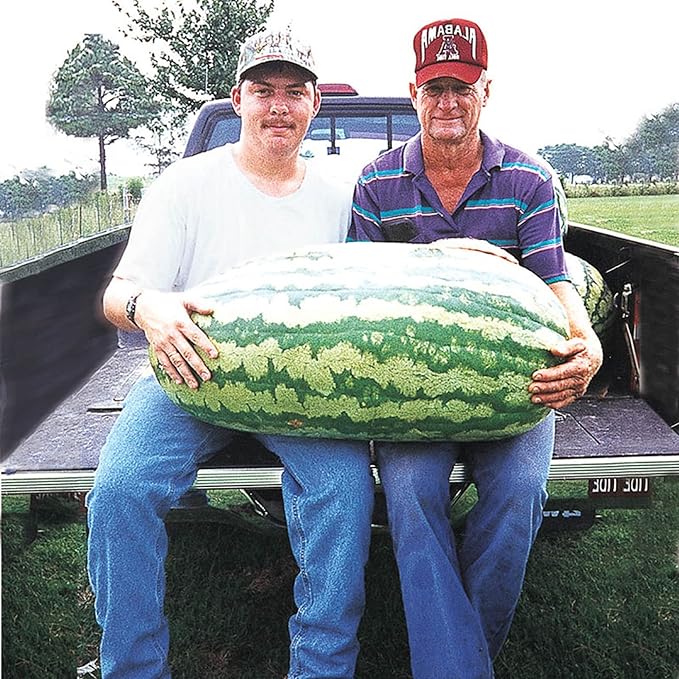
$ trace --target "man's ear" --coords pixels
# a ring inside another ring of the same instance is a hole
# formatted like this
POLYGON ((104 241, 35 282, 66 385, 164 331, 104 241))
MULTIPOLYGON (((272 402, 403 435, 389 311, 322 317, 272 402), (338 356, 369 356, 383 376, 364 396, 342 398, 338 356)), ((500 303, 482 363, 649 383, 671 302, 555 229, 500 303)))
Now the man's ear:
POLYGON ((240 117, 241 95, 241 85, 237 85, 231 88, 231 100, 235 113, 240 117))
POLYGON ((322 97, 321 92, 317 85, 314 85, 314 99, 313 118, 318 114, 320 108, 322 97))
POLYGON ((490 94, 490 88, 492 81, 491 79, 487 79, 485 85, 483 94, 483 98, 482 105, 485 107, 488 101, 490 94))
POLYGON ((417 88, 415 84, 416 83, 410 83, 409 86, 409 90, 411 101, 412 104, 415 109, 416 107, 417 93, 417 88))

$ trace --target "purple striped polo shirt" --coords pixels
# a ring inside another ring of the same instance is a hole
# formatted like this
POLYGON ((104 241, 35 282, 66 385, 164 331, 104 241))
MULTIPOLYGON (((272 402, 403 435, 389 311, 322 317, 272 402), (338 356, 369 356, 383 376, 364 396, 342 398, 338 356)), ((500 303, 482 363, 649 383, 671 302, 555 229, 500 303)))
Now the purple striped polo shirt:
POLYGON ((486 240, 506 250, 547 283, 569 280, 565 265, 559 215, 550 172, 531 156, 491 138, 482 132, 483 156, 481 167, 470 180, 454 212, 450 214, 444 207, 425 173, 420 135, 415 136, 403 145, 380 156, 363 170, 355 188, 352 221, 347 240, 400 241, 427 243, 443 238, 468 237, 486 240))

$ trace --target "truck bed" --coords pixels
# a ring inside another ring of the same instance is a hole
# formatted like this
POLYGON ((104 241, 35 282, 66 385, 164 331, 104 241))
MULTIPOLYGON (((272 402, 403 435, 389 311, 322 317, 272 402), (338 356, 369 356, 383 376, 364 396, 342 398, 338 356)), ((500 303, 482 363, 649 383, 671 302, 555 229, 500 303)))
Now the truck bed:
MULTIPOLYGON (((136 379, 149 368, 146 347, 137 335, 121 334, 118 348, 84 384, 69 396, 5 459, 1 473, 2 493, 13 494, 86 491, 91 488, 100 450, 122 406, 123 399, 136 379)), ((594 396, 582 399, 557 414, 556 447, 550 475, 551 479, 584 479, 606 477, 662 476, 679 474, 679 437, 642 398, 608 395, 602 398, 594 396)), ((205 489, 248 488, 270 488, 280 486, 281 468, 277 458, 245 434, 237 438, 237 443, 224 450, 199 471, 195 487, 205 489)), ((451 481, 458 482, 467 478, 464 465, 459 463, 452 472, 451 481)))

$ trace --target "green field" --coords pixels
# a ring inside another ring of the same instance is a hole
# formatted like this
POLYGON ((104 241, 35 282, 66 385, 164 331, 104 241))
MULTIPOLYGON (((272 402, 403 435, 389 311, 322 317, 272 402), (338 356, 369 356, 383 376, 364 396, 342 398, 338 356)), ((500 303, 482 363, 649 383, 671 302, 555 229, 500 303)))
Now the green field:
POLYGON ((108 230, 131 220, 134 209, 124 210, 120 195, 97 193, 89 202, 59 209, 49 213, 17 220, 13 222, 0 222, 0 269, 17 264, 78 241, 83 238, 108 230))
MULTIPOLYGON (((677 548, 679 535, 679 483, 675 480, 656 481, 653 507, 639 510, 605 510, 589 530, 559 533, 542 529, 531 557, 523 596, 507 643, 496 662, 496 679, 678 679, 679 667, 679 577, 677 548)), ((186 522, 176 514, 168 524, 171 543, 167 569, 167 612, 171 623, 173 679, 281 679, 287 668, 287 619, 293 610, 291 594, 295 568, 284 531, 253 518, 239 493, 211 493, 217 511, 199 521, 186 522)), ((94 620, 93 599, 86 577, 86 530, 73 505, 57 497, 44 501, 36 519, 29 517, 27 498, 3 499, 3 643, 2 676, 11 679, 75 678, 76 669, 96 657, 99 632, 94 620)), ((387 531, 374 532, 367 574, 367 608, 360 629, 361 654, 355 679, 409 679, 408 650, 398 581, 387 531)), ((573 492, 573 483, 550 483, 550 493, 573 492)))
POLYGON ((679 247, 679 195, 661 195, 655 196, 604 197, 590 198, 568 198, 569 221, 621 232, 633 236, 679 247))

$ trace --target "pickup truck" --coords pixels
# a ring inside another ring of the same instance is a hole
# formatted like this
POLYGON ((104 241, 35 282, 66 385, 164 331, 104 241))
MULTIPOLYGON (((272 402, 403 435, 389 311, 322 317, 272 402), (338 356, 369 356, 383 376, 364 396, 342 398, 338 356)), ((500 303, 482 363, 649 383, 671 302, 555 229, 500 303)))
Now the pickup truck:
MULTIPOLYGON (((126 242, 130 226, 124 225, 0 272, 0 389, 3 395, 0 419, 1 489, 8 494, 82 493, 91 488, 99 451, 132 383, 148 366, 146 345, 139 334, 118 333, 100 314, 101 293, 126 242)), ((653 477, 679 475, 679 306, 679 249, 571 222, 568 227, 565 249, 597 266, 615 295, 617 316, 606 345, 605 363, 586 397, 558 413, 556 445, 550 480, 589 480, 589 499, 546 507, 546 518, 569 526, 575 521, 587 525, 597 507, 649 502, 653 477)), ((404 142, 420 129, 409 99, 360 97, 347 86, 325 85, 322 106, 304 141, 300 154, 310 162, 323 163, 339 180, 353 183, 363 165, 382 151, 404 142)), ((280 465, 276 457, 244 435, 199 471, 194 493, 205 496, 208 489, 243 489, 258 511, 280 521, 280 465)), ((206 103, 197 116, 184 155, 193 155, 238 138, 240 122, 227 99, 206 103)), ((464 464, 457 464, 450 478, 457 495, 469 485, 464 464)))

